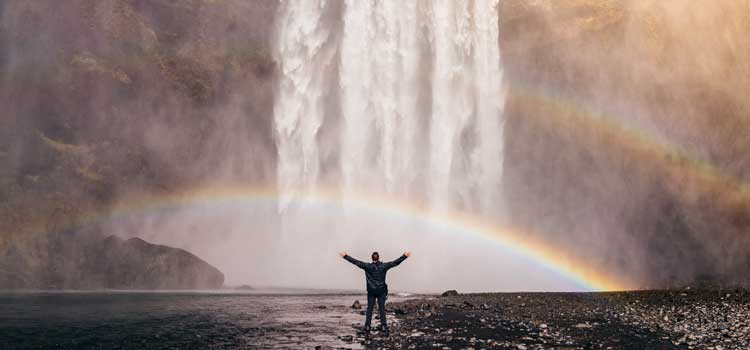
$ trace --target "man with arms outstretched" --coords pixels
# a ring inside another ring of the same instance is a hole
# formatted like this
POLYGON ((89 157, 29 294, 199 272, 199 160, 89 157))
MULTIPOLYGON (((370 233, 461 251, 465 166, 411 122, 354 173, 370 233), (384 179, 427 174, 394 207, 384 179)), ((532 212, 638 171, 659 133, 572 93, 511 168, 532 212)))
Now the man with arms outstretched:
POLYGON ((377 252, 372 252, 372 263, 367 263, 354 259, 345 252, 341 252, 340 256, 365 271, 367 286, 367 307, 365 327, 365 332, 370 332, 372 313, 376 299, 378 303, 381 326, 381 331, 388 335, 388 330, 385 313, 385 303, 388 292, 386 281, 386 272, 393 267, 397 266, 411 255, 411 252, 406 252, 399 258, 391 262, 382 263, 377 252))

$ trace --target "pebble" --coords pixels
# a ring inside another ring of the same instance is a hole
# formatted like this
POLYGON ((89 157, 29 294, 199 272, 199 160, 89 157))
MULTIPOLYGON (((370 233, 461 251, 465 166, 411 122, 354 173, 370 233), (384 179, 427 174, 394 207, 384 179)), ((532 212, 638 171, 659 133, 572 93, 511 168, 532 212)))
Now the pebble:
POLYGON ((516 349, 521 350, 554 349, 624 349, 624 344, 646 349, 683 349, 750 350, 750 291, 714 292, 695 290, 641 292, 561 294, 500 294, 464 295, 402 302, 393 306, 405 311, 395 328, 408 326, 396 336, 374 340, 366 348, 439 349, 516 349), (430 310, 431 318, 424 317, 426 310, 430 310))

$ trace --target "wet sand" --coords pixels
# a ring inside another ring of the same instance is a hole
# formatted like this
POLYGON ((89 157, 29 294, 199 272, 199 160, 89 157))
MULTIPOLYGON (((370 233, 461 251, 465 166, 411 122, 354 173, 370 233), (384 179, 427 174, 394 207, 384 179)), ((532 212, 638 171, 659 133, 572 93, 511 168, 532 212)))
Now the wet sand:
MULTIPOLYGON (((85 350, 90 349, 164 350, 171 349, 296 349, 335 348, 362 349, 361 341, 345 336, 354 333, 352 325, 364 319, 349 307, 354 299, 364 300, 365 296, 360 294, 281 294, 206 292, 157 292, 105 291, 98 292, 0 292, 0 349, 28 350, 35 349, 85 350)), ((404 300, 395 296, 393 300, 404 300)))

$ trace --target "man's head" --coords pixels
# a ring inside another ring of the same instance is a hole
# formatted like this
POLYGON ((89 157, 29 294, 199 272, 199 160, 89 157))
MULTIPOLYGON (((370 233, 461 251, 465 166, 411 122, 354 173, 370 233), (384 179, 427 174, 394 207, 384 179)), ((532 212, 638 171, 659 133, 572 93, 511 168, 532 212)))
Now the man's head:
POLYGON ((371 257, 373 262, 375 262, 379 261, 379 256, 378 252, 373 252, 371 257))

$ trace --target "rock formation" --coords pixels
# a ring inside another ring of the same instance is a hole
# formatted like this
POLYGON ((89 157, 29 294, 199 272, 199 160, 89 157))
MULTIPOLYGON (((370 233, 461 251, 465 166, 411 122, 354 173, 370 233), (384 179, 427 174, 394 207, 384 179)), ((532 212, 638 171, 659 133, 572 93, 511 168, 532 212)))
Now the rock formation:
POLYGON ((744 36, 750 26, 748 2, 718 1, 706 4, 671 1, 625 1, 591 0, 529 2, 512 0, 500 2, 501 49, 509 93, 506 107, 504 191, 512 222, 522 230, 538 235, 562 250, 611 271, 611 275, 634 279, 641 286, 660 287, 701 283, 750 284, 750 235, 750 197, 745 189, 750 173, 747 155, 750 150, 750 104, 744 93, 750 89, 750 50, 744 36))
POLYGON ((157 193, 198 182, 208 177, 228 180, 259 181, 274 169, 253 156, 273 153, 271 134, 262 128, 263 116, 271 112, 274 66, 266 48, 275 2, 213 1, 72 0, 66 1, 0 2, 0 135, 0 288, 212 288, 221 286, 222 274, 186 252, 135 240, 123 241, 96 231, 91 222, 105 216, 121 194, 136 192, 157 193), (235 159, 214 156, 232 145, 253 151, 237 153, 235 159), (236 139, 215 136, 228 129, 241 131, 236 139))
POLYGON ((183 250, 149 243, 137 238, 125 240, 112 236, 102 238, 100 234, 70 231, 62 234, 47 234, 22 242, 18 240, 11 243, 0 256, 0 288, 5 289, 129 289, 145 290, 166 289, 217 289, 223 286, 224 276, 219 270, 192 254, 183 250), (32 242, 34 247, 24 246, 32 242))

